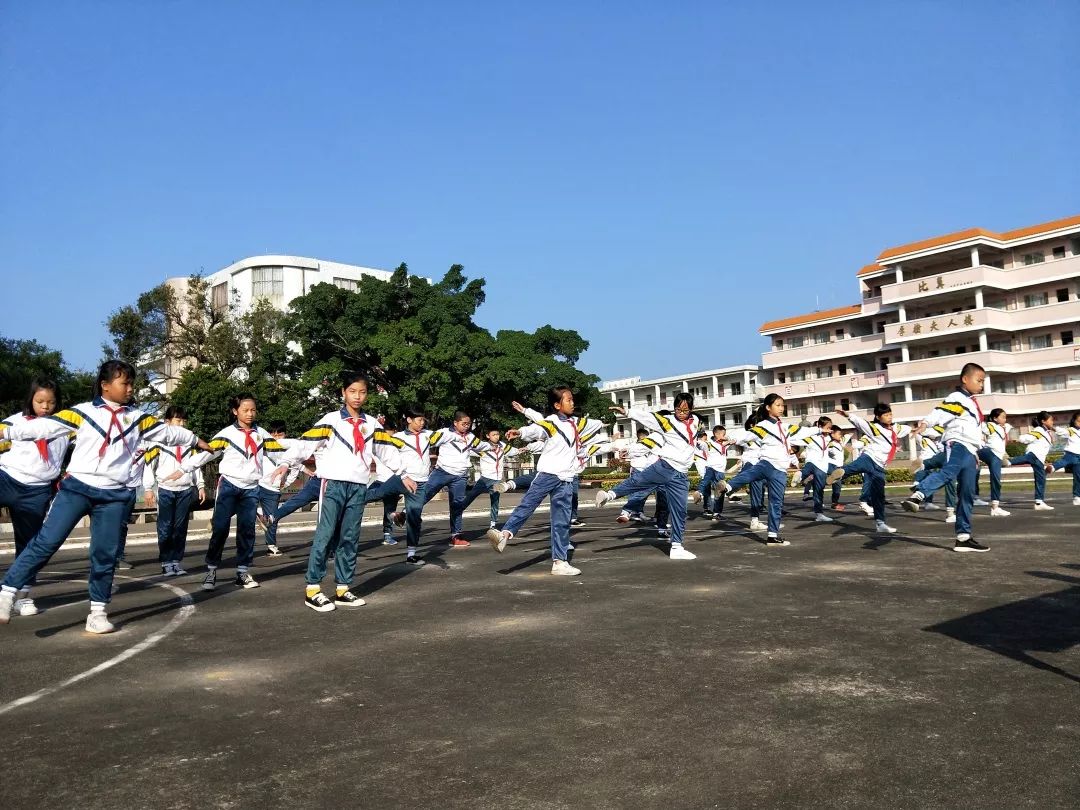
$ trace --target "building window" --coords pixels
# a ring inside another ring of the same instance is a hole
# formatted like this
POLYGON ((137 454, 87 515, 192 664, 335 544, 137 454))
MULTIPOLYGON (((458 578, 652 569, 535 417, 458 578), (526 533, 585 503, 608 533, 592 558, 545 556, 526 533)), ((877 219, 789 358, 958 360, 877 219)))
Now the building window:
POLYGON ((1028 340, 1028 346, 1029 350, 1044 349, 1052 347, 1052 340, 1051 335, 1047 334, 1046 335, 1030 336, 1028 340))
POLYGON ((725 397, 725 384, 721 383, 718 383, 717 390, 717 397, 725 397))
POLYGON ((731 392, 732 396, 741 396, 742 392, 741 382, 734 382, 731 386, 731 392))
POLYGON ((1070 345, 1074 343, 1074 336, 1073 331, 1069 330, 1061 332, 1061 341, 1062 345, 1070 345))
POLYGON ((228 305, 228 282, 223 282, 213 286, 211 290, 211 303, 214 311, 220 313, 227 309, 228 305))
POLYGON ((782 384, 786 383, 786 372, 777 372, 777 379, 778 383, 782 384))
POLYGON ((1009 394, 1017 394, 1017 383, 1014 379, 1001 380, 996 377, 992 381, 994 393, 1009 394))
POLYGON ((846 411, 850 409, 850 399, 841 399, 841 409, 846 411))
POLYGON ((819 402, 819 411, 822 413, 830 413, 836 410, 835 400, 823 400, 819 402))
POLYGON ((825 378, 831 378, 833 375, 833 368, 830 364, 829 366, 823 366, 815 368, 815 376, 820 379, 825 378))
POLYGON ((886 322, 884 321, 879 321, 876 325, 876 333, 885 333, 886 322))
POLYGON ((835 336, 836 340, 843 340, 845 337, 844 328, 839 328, 835 330, 835 336))
POLYGON ((989 342, 988 346, 989 350, 997 351, 1012 352, 1012 344, 1011 340, 998 340, 989 342))
POLYGON ((804 416, 808 414, 808 406, 805 402, 796 404, 788 405, 786 409, 788 416, 804 416))
POLYGON ((804 345, 804 336, 799 336, 790 338, 789 344, 789 348, 798 348, 804 345))
POLYGON ((1053 248, 1052 254, 1054 259, 1058 259, 1065 258, 1065 246, 1059 246, 1053 248))
POLYGON ((646 397, 646 405, 648 406, 652 406, 653 404, 653 395, 651 394, 647 394, 646 397))
POLYGON ((252 298, 265 298, 276 304, 281 304, 283 300, 283 267, 257 267, 252 270, 252 298))
POLYGON ((338 277, 334 277, 333 284, 338 288, 349 291, 356 291, 359 287, 359 280, 338 277))
POLYGON ((1071 244, 1071 251, 1074 256, 1080 255, 1080 238, 1074 238, 1070 240, 1071 244))
POLYGON ((815 332, 813 336, 813 340, 814 344, 825 344, 829 342, 829 331, 823 331, 815 332))
POLYGON ((1041 387, 1043 391, 1049 391, 1064 390, 1066 387, 1066 379, 1065 375, 1041 376, 1041 387))
POLYGON ((794 370, 790 372, 790 382, 800 382, 805 381, 806 377, 806 372, 803 368, 799 370, 794 370))
POLYGON ((1056 291, 1056 298, 1057 302, 1067 302, 1069 299, 1069 292, 1068 288, 1063 288, 1056 291))
POLYGON ((1029 308, 1048 305, 1048 293, 1044 292, 1040 293, 1036 293, 1026 294, 1024 297, 1024 304, 1025 308, 1029 308))
POLYGON ((1024 265, 1031 265, 1044 262, 1045 258, 1043 252, 1035 252, 1023 254, 1022 259, 1024 265))
POLYGON ((846 363, 838 363, 838 375, 843 376, 847 374, 847 368, 846 363))

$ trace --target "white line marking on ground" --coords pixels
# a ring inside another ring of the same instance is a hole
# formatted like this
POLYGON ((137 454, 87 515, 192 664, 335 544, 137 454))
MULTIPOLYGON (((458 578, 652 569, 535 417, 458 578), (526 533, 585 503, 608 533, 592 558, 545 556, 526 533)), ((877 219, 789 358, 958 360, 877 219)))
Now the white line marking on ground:
MULTIPOLYGON (((33 693, 0 706, 0 715, 30 704, 56 693, 68 687, 108 670, 153 647, 180 627, 195 611, 195 606, 191 595, 168 583, 157 582, 149 584, 167 589, 179 597, 181 605, 177 613, 164 628, 150 635, 145 639, 108 660, 57 684, 43 688, 33 693)), ((127 577, 120 577, 124 579, 135 579, 127 577)))

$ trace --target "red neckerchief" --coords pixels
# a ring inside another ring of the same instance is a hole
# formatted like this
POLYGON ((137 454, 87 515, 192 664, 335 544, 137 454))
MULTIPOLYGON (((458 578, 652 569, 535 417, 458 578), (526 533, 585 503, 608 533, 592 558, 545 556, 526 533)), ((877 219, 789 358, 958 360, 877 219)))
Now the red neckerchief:
POLYGON ((891 446, 886 461, 886 465, 890 463, 895 457, 898 447, 897 433, 894 429, 890 427, 891 446))
POLYGON ((423 459, 423 451, 420 446, 420 433, 418 432, 413 434, 415 439, 415 450, 420 458, 423 459))
MULTIPOLYGON (((39 439, 34 441, 42 461, 47 464, 49 463, 48 440, 46 439, 39 439)), ((38 418, 35 416, 27 416, 25 420, 29 421, 38 418)))
POLYGON ((499 465, 501 461, 502 449, 501 443, 497 443, 493 451, 495 458, 495 471, 497 475, 499 472, 499 465))
POLYGON ((780 418, 776 418, 775 422, 778 428, 779 434, 786 452, 791 456, 791 453, 787 438, 786 432, 783 426, 780 418))
POLYGON ((175 449, 175 453, 178 464, 182 462, 183 454, 183 449, 179 445, 175 449))
POLYGON ((978 415, 978 419, 981 424, 985 421, 981 407, 973 394, 968 394, 969 397, 975 405, 978 415))
POLYGON ((351 417, 346 420, 352 425, 353 431, 354 453, 362 455, 366 445, 366 441, 363 435, 361 427, 363 423, 363 417, 351 417))
POLYGON ((111 419, 102 444, 99 450, 99 458, 103 457, 106 453, 110 443, 111 431, 115 424, 122 441, 123 427, 118 419, 117 415, 124 410, 124 405, 114 409, 103 403, 102 407, 110 413, 111 419))
POLYGON ((238 428, 245 435, 245 448, 249 454, 249 457, 256 462, 257 469, 261 472, 262 466, 258 458, 258 450, 259 448, 252 435, 255 429, 248 429, 238 428))

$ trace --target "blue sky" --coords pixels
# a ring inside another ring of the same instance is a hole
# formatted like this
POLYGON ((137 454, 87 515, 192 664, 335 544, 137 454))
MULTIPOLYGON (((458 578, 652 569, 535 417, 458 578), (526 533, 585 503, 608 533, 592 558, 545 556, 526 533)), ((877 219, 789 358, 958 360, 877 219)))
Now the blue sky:
POLYGON ((243 256, 278 251, 391 269, 404 260, 415 273, 437 277, 454 261, 487 281, 488 299, 477 320, 492 330, 553 325, 576 329, 592 343, 582 365, 602 377, 654 376, 758 360, 766 342, 756 333, 762 321, 857 301, 856 271, 888 246, 972 226, 1001 230, 1080 213, 1079 2, 1024 2, 526 3, 194 2, 76 2, 5 3, 0 15, 0 241, 5 264, 0 335, 45 341, 79 367, 97 363, 107 312, 169 276, 214 271, 243 256))

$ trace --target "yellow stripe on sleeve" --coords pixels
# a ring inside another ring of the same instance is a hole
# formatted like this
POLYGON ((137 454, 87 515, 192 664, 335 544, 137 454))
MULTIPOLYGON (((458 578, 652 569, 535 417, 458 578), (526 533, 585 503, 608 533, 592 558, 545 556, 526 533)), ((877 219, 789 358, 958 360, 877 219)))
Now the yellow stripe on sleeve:
POLYGON ((300 438, 311 441, 319 441, 330 437, 332 433, 332 429, 328 426, 318 425, 302 433, 300 438))
POLYGON ((76 411, 64 409, 54 414, 49 418, 60 422, 76 430, 80 427, 84 420, 82 415, 76 411))
POLYGON ((403 448, 407 445, 402 440, 385 431, 377 430, 373 435, 373 440, 378 444, 384 444, 393 446, 399 449, 403 448))

